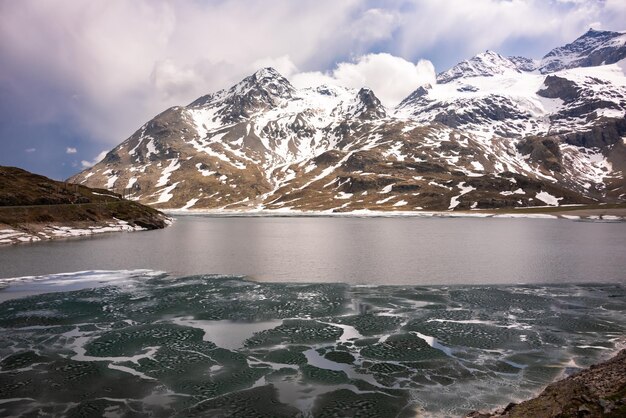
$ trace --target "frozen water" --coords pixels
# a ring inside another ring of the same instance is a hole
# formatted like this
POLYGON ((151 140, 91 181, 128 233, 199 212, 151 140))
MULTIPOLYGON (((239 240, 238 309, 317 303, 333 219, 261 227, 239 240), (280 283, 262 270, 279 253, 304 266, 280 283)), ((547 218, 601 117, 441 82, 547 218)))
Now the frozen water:
POLYGON ((96 271, 5 280, 3 294, 21 286, 31 286, 31 294, 0 303, 1 413, 12 416, 42 412, 52 415, 71 415, 81 411, 116 410, 120 415, 151 416, 239 415, 243 414, 293 416, 341 414, 337 407, 356 408, 365 401, 374 406, 364 416, 396 415, 402 410, 420 411, 425 416, 460 415, 477 408, 490 409, 532 396, 548 383, 571 371, 608 357, 625 343, 626 285, 617 284, 466 286, 363 286, 334 283, 305 284, 257 283, 240 277, 208 275, 177 277, 145 271, 96 271))

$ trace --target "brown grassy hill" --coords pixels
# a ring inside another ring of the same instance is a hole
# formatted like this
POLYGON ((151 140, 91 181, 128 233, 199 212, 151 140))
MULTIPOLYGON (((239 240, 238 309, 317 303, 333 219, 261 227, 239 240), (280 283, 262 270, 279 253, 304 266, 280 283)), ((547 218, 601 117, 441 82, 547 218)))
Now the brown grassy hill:
POLYGON ((50 235, 41 231, 46 228, 64 226, 75 228, 100 228, 110 226, 112 222, 118 225, 126 225, 135 229, 158 229, 166 226, 168 218, 159 211, 132 201, 125 200, 118 194, 102 189, 93 189, 85 186, 56 181, 15 167, 0 167, 0 225, 1 229, 18 231, 43 238, 53 238, 54 234, 50 235))

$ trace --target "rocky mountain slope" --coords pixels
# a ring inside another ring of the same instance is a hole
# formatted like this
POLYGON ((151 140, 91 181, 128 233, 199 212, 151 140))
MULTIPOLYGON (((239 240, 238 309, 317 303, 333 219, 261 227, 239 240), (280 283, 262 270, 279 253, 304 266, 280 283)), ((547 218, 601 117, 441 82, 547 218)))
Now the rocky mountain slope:
POLYGON ((506 58, 489 50, 438 75, 436 86, 421 86, 394 108, 385 108, 370 89, 353 90, 335 86, 296 89, 274 69, 264 68, 228 89, 204 96, 186 106, 170 108, 143 125, 138 131, 107 154, 101 162, 69 179, 73 182, 129 193, 132 198, 159 208, 188 208, 346 211, 367 210, 459 210, 626 202, 626 187, 623 174, 626 167, 626 33, 589 31, 571 44, 551 51, 540 62, 521 57, 506 58))

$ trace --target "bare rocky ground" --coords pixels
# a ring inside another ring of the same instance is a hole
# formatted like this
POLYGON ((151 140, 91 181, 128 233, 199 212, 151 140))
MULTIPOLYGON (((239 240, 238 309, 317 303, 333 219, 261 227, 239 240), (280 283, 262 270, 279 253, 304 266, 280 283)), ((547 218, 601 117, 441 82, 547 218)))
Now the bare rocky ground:
POLYGON ((626 416, 626 348, 611 359, 605 362, 592 366, 587 369, 550 385, 539 395, 535 398, 518 404, 511 403, 505 408, 491 412, 473 412, 466 416, 470 418, 490 418, 495 417, 518 418, 557 418, 580 417, 596 417, 617 418, 626 416))

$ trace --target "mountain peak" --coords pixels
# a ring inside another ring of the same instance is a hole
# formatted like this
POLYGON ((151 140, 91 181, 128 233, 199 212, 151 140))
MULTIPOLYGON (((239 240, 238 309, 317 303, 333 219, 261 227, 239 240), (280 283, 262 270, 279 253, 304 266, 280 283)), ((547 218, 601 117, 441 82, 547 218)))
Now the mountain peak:
POLYGON ((377 119, 386 117, 387 113, 384 107, 380 101, 371 89, 364 87, 359 90, 357 94, 358 100, 362 103, 364 107, 361 113, 360 117, 363 118, 377 119))
POLYGON ((259 107, 274 106, 277 100, 291 98, 295 92, 295 89, 288 80, 272 67, 265 67, 246 77, 238 83, 228 89, 222 90, 216 93, 203 96, 190 104, 190 107, 212 106, 218 104, 226 104, 233 108, 234 113, 230 116, 235 118, 246 115, 255 108, 259 107))
POLYGON ((473 58, 487 58, 491 57, 498 58, 505 58, 498 53, 494 51, 490 50, 485 50, 485 51, 478 54, 473 58))
POLYGON ((341 105, 341 111, 345 117, 372 120, 384 118, 388 115, 385 108, 370 88, 365 87, 360 89, 352 99, 346 102, 341 105))
POLYGON ((577 40, 582 38, 589 37, 598 37, 609 36, 619 34, 621 34, 621 32, 611 31, 597 30, 593 28, 589 28, 587 32, 580 36, 577 40))
POLYGON ((247 93, 251 89, 261 88, 273 96, 282 96, 291 97, 291 95, 295 90, 291 83, 276 70, 271 67, 266 67, 256 71, 255 73, 245 78, 239 83, 232 87, 229 92, 233 91, 247 93))
POLYGON ((493 51, 488 50, 478 54, 468 60, 463 61, 448 70, 437 75, 437 83, 447 83, 459 78, 466 77, 493 76, 491 75, 502 74, 507 71, 511 71, 520 72, 516 64, 509 59, 493 51))
POLYGON ((253 77, 257 80, 272 79, 284 78, 277 70, 272 67, 265 67, 256 71, 252 76, 253 77))
POLYGON ((540 72, 544 74, 570 68, 595 66, 614 63, 626 57, 626 32, 603 31, 590 28, 587 32, 582 35, 572 42, 563 46, 555 48, 543 57, 539 68, 540 72))
MULTIPOLYGON (((231 87, 208 95, 190 106, 171 108, 149 121, 92 168, 74 177, 72 181, 96 187, 129 191, 131 198, 162 208, 241 210, 308 210, 336 212, 364 210, 471 210, 598 202, 623 203, 626 190, 619 168, 626 166, 623 139, 626 134, 626 79, 616 65, 609 68, 577 69, 547 76, 536 73, 537 62, 523 57, 507 57, 490 50, 485 50, 438 76, 440 84, 416 86, 414 91, 394 109, 387 109, 370 88, 350 88, 333 83, 296 89, 274 68, 260 68, 231 87)), ((592 30, 570 45, 560 49, 568 54, 588 56, 587 49, 602 52, 601 60, 606 60, 623 45, 625 35, 592 30)))

